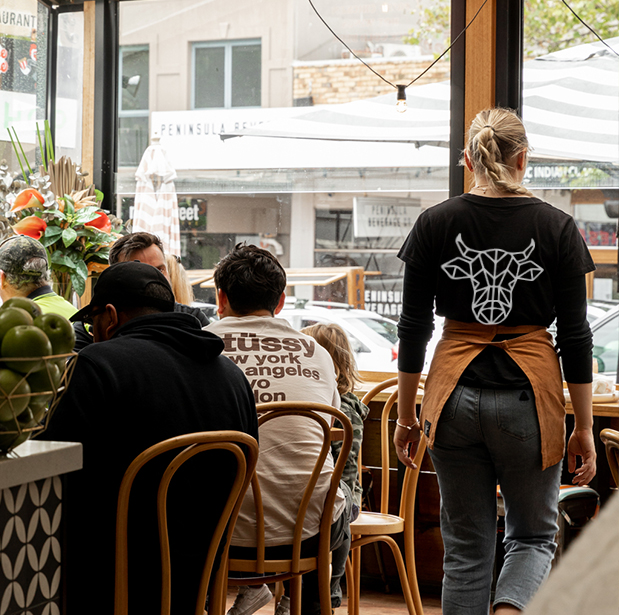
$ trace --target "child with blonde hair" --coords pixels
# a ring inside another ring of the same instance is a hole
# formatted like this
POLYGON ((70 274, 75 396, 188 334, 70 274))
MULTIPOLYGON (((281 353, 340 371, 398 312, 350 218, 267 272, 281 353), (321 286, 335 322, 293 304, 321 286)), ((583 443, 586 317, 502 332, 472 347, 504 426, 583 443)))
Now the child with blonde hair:
MULTIPOLYGON (((341 400, 341 410, 351 421, 353 428, 353 444, 341 478, 350 488, 353 495, 353 512, 351 516, 351 521, 357 518, 361 506, 362 488, 359 480, 358 459, 363 437, 363 423, 369 412, 369 408, 359 400, 353 392, 356 383, 361 380, 356 369, 355 360, 347 335, 339 325, 319 323, 302 329, 301 332, 312 337, 327 350, 332 358, 334 365, 338 390, 341 400)), ((342 442, 332 442, 332 449, 334 460, 338 458, 342 442)))

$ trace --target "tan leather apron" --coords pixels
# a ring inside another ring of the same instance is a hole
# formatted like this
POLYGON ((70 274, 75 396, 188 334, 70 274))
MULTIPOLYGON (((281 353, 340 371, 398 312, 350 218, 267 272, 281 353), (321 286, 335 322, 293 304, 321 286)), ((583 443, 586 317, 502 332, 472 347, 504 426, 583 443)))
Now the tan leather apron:
POLYGON ((428 446, 433 449, 437 423, 443 407, 456 386, 466 367, 487 345, 497 346, 505 350, 522 370, 531 383, 535 399, 540 428, 542 459, 542 470, 563 460, 565 445, 565 402, 559 361, 550 335, 545 328, 537 326, 524 326, 510 327, 445 320, 442 338, 436 348, 426 382, 421 409, 420 422, 428 440, 428 446), (493 342, 493 338, 500 334, 514 334, 519 336, 505 341, 493 342))

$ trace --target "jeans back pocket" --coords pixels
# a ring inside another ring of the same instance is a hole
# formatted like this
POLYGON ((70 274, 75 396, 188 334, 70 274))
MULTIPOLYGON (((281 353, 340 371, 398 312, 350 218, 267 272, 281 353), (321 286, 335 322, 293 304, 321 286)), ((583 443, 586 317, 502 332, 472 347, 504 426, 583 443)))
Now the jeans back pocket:
POLYGON ((497 413, 497 421, 499 430, 506 434, 523 441, 527 440, 539 434, 539 424, 533 391, 525 389, 516 389, 512 390, 495 390, 497 413))

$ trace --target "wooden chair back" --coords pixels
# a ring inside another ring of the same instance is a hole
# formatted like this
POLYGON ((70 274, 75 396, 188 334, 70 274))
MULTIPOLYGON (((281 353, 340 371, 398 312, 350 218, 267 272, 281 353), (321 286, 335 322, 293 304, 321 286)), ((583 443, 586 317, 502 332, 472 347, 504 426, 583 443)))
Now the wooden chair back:
MULTIPOLYGON (((385 402, 381 414, 381 433, 380 437, 381 449, 381 485, 380 512, 388 515, 390 487, 390 452, 392 445, 392 440, 389 428, 389 420, 394 405, 399 397, 397 388, 389 396, 385 402)), ((407 468, 404 478, 399 512, 399 516, 405 519, 410 518, 414 512, 415 496, 420 465, 425 453, 426 445, 425 438, 422 436, 414 461, 418 469, 412 470, 407 468)), ((380 393, 387 389, 398 385, 398 377, 393 377, 377 385, 364 395, 362 402, 367 405, 380 393)), ((361 466, 361 459, 358 464, 361 466)))
POLYGON ((608 461, 613 478, 615 482, 615 485, 619 487, 619 431, 609 428, 601 430, 600 437, 605 446, 608 461))
MULTIPOLYGON (((329 405, 309 402, 272 402, 257 405, 260 428, 269 422, 292 416, 300 416, 317 422, 323 434, 323 441, 312 472, 303 492, 299 506, 292 539, 292 551, 290 559, 269 559, 265 550, 265 519, 258 474, 254 475, 251 482, 256 516, 256 550, 255 559, 241 559, 233 556, 228 560, 229 570, 249 574, 228 579, 220 566, 212 595, 215 599, 213 613, 222 613, 225 605, 225 591, 227 584, 236 585, 256 584, 251 580, 262 583, 266 580, 255 575, 267 575, 266 582, 276 582, 291 579, 291 613, 300 612, 300 583, 301 575, 314 569, 318 569, 321 605, 324 612, 331 612, 329 580, 330 550, 330 539, 333 509, 341 476, 352 445, 353 431, 351 422, 344 413, 329 405), (317 556, 301 557, 303 526, 312 495, 330 450, 331 442, 331 425, 318 412, 338 419, 343 428, 342 449, 333 470, 320 522, 318 550, 317 556)), ((288 436, 283 429, 282 438, 288 436)))
MULTIPOLYGON (((332 473, 330 486, 325 503, 320 526, 320 540, 319 553, 330 553, 330 528, 332 521, 332 513, 337 491, 341 477, 352 443, 353 432, 351 422, 345 414, 329 405, 307 402, 272 402, 257 405, 260 427, 271 421, 290 416, 301 416, 316 421, 321 427, 324 437, 320 453, 316 460, 315 465, 300 502, 294 529, 290 572, 297 575, 302 568, 301 551, 302 535, 307 511, 314 490, 330 450, 331 440, 330 425, 319 413, 326 414, 338 419, 344 428, 342 450, 332 473)), ((249 571, 260 574, 274 572, 273 568, 281 567, 280 563, 271 563, 265 558, 264 513, 257 473, 251 481, 256 510, 257 530, 257 550, 255 563, 249 571)))
MULTIPOLYGON (((235 523, 246 491, 254 474, 258 458, 258 444, 254 438, 245 433, 228 430, 224 431, 201 432, 174 437, 154 445, 136 457, 126 471, 120 486, 117 511, 115 590, 115 615, 128 615, 129 584, 128 579, 128 525, 130 492, 138 472, 149 462, 159 456, 175 449, 183 448, 167 466, 159 483, 157 495, 157 511, 162 573, 161 596, 161 615, 171 615, 171 564, 167 512, 167 495, 172 478, 183 464, 198 454, 213 450, 228 451, 236 462, 236 474, 206 554, 196 602, 195 615, 203 615, 206 598, 212 571, 220 544, 224 540, 221 558, 224 566, 235 523)), ((205 483, 196 483, 196 489, 206 489, 205 483)))

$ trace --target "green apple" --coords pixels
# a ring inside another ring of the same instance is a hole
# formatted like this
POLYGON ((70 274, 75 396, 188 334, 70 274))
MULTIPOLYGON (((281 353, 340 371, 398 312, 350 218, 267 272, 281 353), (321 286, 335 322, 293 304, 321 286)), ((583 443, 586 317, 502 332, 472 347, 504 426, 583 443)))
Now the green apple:
POLYGON ((12 328, 19 325, 33 325, 33 319, 29 312, 19 307, 7 307, 0 310, 0 342, 5 334, 12 328))
POLYGON ((45 417, 47 413, 47 405, 45 404, 37 410, 33 409, 30 405, 30 408, 33 414, 33 419, 36 424, 40 424, 45 417))
POLYGON ((7 367, 16 371, 23 373, 29 373, 38 371, 44 368, 45 364, 43 360, 37 358, 52 355, 52 346, 46 334, 36 326, 21 325, 14 327, 7 332, 2 341, 0 352, 7 367), (34 359, 27 361, 11 361, 6 359, 22 357, 34 359))
POLYGON ((27 407, 18 417, 17 420, 13 418, 10 420, 0 422, 0 451, 5 451, 18 446, 29 439, 34 432, 24 430, 33 428, 38 425, 34 420, 32 411, 27 407), (7 432, 17 432, 21 426, 22 433, 4 433, 7 432))
POLYGON ((48 362, 47 368, 33 373, 28 376, 27 380, 32 393, 41 392, 46 392, 42 395, 33 395, 30 399, 29 406, 38 415, 41 409, 45 408, 53 396, 53 394, 59 387, 61 379, 61 372, 58 366, 52 362, 48 362))
POLYGON ((3 303, 0 309, 4 309, 10 307, 18 307, 24 309, 31 314, 33 319, 41 315, 42 311, 39 305, 34 301, 25 297, 12 297, 3 303))
POLYGON ((19 415, 25 410, 29 403, 29 396, 31 392, 29 384, 22 374, 18 373, 9 369, 0 369, 0 421, 8 421, 19 415))
POLYGON ((52 313, 46 313, 34 319, 34 325, 44 331, 51 343, 53 354, 65 354, 73 351, 75 343, 75 334, 72 324, 64 317, 58 314, 52 313))

